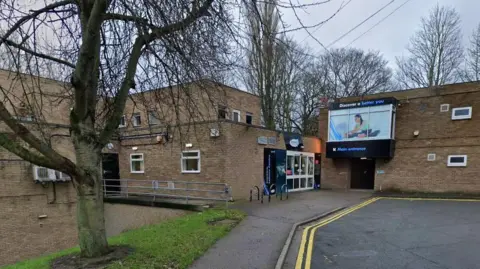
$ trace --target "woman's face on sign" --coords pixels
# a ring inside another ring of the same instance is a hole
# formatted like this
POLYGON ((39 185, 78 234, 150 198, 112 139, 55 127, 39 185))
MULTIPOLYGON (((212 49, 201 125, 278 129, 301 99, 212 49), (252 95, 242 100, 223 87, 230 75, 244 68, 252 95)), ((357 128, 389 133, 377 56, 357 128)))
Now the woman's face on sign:
POLYGON ((360 117, 355 117, 355 122, 360 124, 361 122, 360 117))

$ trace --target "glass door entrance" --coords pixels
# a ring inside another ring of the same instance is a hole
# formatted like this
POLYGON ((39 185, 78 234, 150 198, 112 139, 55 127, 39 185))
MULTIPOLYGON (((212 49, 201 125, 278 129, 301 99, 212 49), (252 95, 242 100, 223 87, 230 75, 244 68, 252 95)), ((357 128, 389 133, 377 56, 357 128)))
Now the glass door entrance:
POLYGON ((287 151, 286 178, 289 191, 293 191, 313 189, 314 185, 314 153, 310 153, 293 151, 287 151))

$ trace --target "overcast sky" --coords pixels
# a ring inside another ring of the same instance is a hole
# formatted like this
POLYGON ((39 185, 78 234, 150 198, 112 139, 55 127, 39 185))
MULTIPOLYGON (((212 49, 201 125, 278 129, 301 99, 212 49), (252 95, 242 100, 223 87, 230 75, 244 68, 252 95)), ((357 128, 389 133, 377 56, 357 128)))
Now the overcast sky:
MULTIPOLYGON (((466 45, 474 28, 480 23, 480 0, 411 0, 380 24, 350 46, 367 50, 379 50, 393 67, 396 56, 402 56, 412 34, 419 28, 421 16, 427 16, 436 3, 454 7, 461 16, 461 26, 463 33, 464 44, 466 45)), ((310 29, 314 36, 326 46, 338 38, 392 0, 352 0, 349 4, 327 23, 318 29, 310 29)), ((306 11, 296 10, 305 26, 315 24, 332 15, 342 3, 349 0, 333 0, 329 3, 314 7, 309 7, 306 11)), ((360 27, 336 43, 331 47, 343 47, 347 45, 407 0, 394 0, 394 2, 360 27)), ((297 42, 309 45, 314 51, 322 52, 323 48, 302 29, 291 34, 297 42)), ((299 22, 291 10, 283 10, 283 20, 290 25, 289 28, 299 27, 299 22)), ((320 0, 296 0, 302 4, 316 2, 320 0)))

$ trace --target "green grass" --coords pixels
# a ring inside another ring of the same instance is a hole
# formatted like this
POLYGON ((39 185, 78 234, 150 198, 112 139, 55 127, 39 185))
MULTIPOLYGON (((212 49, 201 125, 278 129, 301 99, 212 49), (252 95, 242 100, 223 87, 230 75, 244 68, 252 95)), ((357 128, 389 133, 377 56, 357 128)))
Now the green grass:
MULTIPOLYGON (((209 222, 228 218, 229 219, 241 220, 245 216, 242 212, 234 210, 208 210, 200 213, 194 213, 158 224, 144 227, 139 229, 131 230, 114 237, 109 238, 110 245, 127 245, 134 248, 134 252, 122 261, 111 264, 108 268, 111 269, 164 268, 187 268, 194 260, 198 258, 211 246, 219 239, 228 233, 233 225, 208 225, 209 222)), ((79 248, 77 247, 42 257, 24 261, 19 263, 3 267, 1 269, 49 269, 51 261, 56 258, 65 255, 79 252, 79 248)))

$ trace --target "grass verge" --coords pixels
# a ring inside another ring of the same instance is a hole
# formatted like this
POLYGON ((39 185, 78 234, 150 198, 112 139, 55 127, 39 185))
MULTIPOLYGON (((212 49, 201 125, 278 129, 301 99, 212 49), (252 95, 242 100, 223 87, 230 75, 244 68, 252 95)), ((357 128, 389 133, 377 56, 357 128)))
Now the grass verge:
MULTIPOLYGON (((130 255, 125 259, 111 264, 107 269, 167 268, 178 269, 186 268, 196 259, 200 257, 203 253, 219 239, 227 234, 234 226, 230 224, 224 224, 212 225, 209 223, 225 219, 231 219, 240 221, 245 216, 242 212, 234 210, 217 210, 213 209, 198 213, 194 213, 158 224, 145 227, 125 232, 119 235, 109 238, 109 245, 127 245, 135 249, 134 253, 130 255)), ((77 252, 79 252, 79 247, 65 250, 42 257, 24 261, 19 263, 3 267, 1 269, 49 269, 51 261, 58 257, 77 252)))

